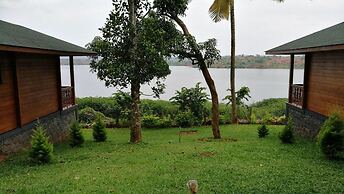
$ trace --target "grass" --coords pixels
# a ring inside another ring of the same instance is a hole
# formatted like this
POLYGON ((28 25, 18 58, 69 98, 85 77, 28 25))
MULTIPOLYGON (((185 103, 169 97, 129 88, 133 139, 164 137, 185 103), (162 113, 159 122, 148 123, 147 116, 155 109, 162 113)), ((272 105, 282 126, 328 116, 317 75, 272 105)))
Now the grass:
POLYGON ((224 137, 237 139, 237 141, 199 141, 198 139, 210 137, 211 133, 210 127, 199 127, 199 133, 182 136, 180 144, 178 140, 178 129, 145 130, 143 134, 145 142, 137 145, 127 143, 129 133, 128 129, 108 129, 108 141, 103 143, 96 143, 91 140, 91 130, 85 130, 86 142, 82 148, 70 148, 67 144, 57 145, 55 149, 55 158, 52 164, 37 166, 28 163, 26 153, 19 154, 0 164, 0 193, 187 193, 186 182, 191 179, 196 179, 200 184, 199 193, 339 193, 344 191, 344 161, 328 161, 322 155, 314 142, 298 139, 295 145, 282 145, 277 138, 278 132, 283 128, 279 126, 270 126, 270 135, 264 139, 257 138, 257 125, 242 125, 238 126, 221 126, 222 132, 224 137))

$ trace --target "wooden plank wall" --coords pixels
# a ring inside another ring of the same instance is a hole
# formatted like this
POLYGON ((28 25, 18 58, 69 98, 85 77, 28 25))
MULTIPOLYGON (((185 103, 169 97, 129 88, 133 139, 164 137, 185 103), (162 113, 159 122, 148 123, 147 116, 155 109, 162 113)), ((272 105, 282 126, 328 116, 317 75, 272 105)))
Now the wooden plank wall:
POLYGON ((342 115, 344 116, 344 51, 337 51, 333 52, 324 52, 312 53, 310 60, 309 78, 307 101, 307 109, 328 116, 334 111, 338 110, 342 111, 342 115))
POLYGON ((0 52, 0 72, 2 75, 2 83, 0 83, 0 134, 8 131, 17 127, 16 104, 15 98, 14 83, 14 72, 12 71, 12 67, 10 63, 10 55, 3 52, 0 52))
POLYGON ((58 83, 57 68, 60 68, 58 62, 59 60, 57 56, 41 55, 34 55, 22 54, 17 56, 17 69, 18 81, 19 95, 21 111, 21 121, 22 125, 27 124, 35 120, 40 117, 45 116, 51 113, 58 111, 58 91, 59 91, 57 87, 58 83))

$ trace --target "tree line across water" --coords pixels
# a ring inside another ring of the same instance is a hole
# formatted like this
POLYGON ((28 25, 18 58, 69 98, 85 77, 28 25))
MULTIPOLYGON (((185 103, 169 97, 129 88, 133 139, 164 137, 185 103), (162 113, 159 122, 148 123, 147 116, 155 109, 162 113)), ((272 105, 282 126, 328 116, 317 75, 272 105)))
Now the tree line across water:
MULTIPOLYGON (((236 68, 243 68, 266 69, 288 69, 290 66, 290 58, 285 56, 276 56, 254 55, 237 55, 236 58, 236 68)), ((172 58, 166 61, 171 66, 193 66, 191 60, 181 60, 177 58, 172 58)), ((229 68, 230 66, 229 56, 224 56, 216 62, 209 68, 229 68)), ((295 56, 295 69, 304 69, 304 56, 295 56)), ((75 58, 75 65, 90 65, 91 62, 89 58, 84 57, 82 58, 75 58)), ((69 65, 69 59, 61 59, 61 65, 69 65)))

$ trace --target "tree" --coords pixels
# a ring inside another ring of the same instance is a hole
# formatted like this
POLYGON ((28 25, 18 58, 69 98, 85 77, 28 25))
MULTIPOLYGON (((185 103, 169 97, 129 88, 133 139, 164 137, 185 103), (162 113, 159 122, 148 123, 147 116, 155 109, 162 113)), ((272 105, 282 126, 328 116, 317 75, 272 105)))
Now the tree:
MULTIPOLYGON (((209 13, 214 22, 218 22, 224 19, 227 20, 230 18, 231 30, 230 28, 231 34, 231 47, 230 62, 231 66, 230 71, 230 86, 231 96, 233 97, 232 110, 232 121, 233 125, 238 123, 237 103, 236 104, 235 87, 235 46, 236 42, 235 35, 235 1, 233 0, 214 0, 214 1, 210 8, 209 9, 209 13)), ((279 2, 284 2, 284 0, 273 0, 279 2)))
POLYGON ((215 139, 220 139, 221 137, 219 126, 219 102, 218 95, 216 89, 215 84, 208 70, 208 69, 216 60, 220 59, 220 55, 219 50, 216 49, 216 39, 211 39, 202 43, 197 43, 195 39, 189 31, 189 30, 183 21, 179 18, 185 15, 186 10, 190 0, 154 0, 154 6, 158 14, 163 17, 167 20, 173 20, 182 30, 182 36, 177 40, 181 41, 175 47, 171 49, 171 53, 177 54, 180 60, 186 59, 190 59, 193 65, 197 65, 201 71, 209 88, 211 94, 212 106, 212 127, 213 135, 215 139))
POLYGON ((142 84, 150 83, 152 80, 156 80, 156 86, 152 87, 154 93, 157 97, 162 92, 163 84, 159 81, 164 78, 171 72, 165 59, 171 56, 169 50, 176 41, 172 39, 178 34, 172 22, 164 20, 160 20, 151 10, 151 6, 148 0, 128 0, 128 2, 120 0, 113 0, 113 4, 114 8, 107 19, 104 27, 100 28, 103 37, 96 37, 87 47, 99 54, 92 58, 91 67, 92 71, 96 72, 99 79, 104 80, 106 86, 125 88, 130 86, 132 103, 131 110, 132 115, 130 142, 137 143, 142 141, 141 130, 140 95, 140 88, 142 84))

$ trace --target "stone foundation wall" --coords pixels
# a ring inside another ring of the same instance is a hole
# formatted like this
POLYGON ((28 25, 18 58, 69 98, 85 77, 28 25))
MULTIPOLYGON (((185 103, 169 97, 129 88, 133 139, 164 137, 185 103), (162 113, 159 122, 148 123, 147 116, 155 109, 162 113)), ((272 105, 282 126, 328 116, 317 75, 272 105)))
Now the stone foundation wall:
POLYGON ((295 133, 300 136, 315 139, 322 125, 327 118, 321 114, 299 108, 289 104, 287 104, 287 116, 292 118, 294 122, 295 128, 295 133))
MULTIPOLYGON (((77 107, 72 107, 72 108, 62 111, 57 112, 42 118, 40 118, 40 123, 42 123, 46 130, 46 133, 49 135, 51 142, 56 143, 64 142, 68 139, 70 126, 77 118, 77 107)), ((7 154, 14 153, 18 152, 26 148, 29 148, 30 146, 31 137, 33 130, 37 123, 37 121, 29 124, 21 128, 16 129, 4 134, 0 136, 0 152, 7 154)))

